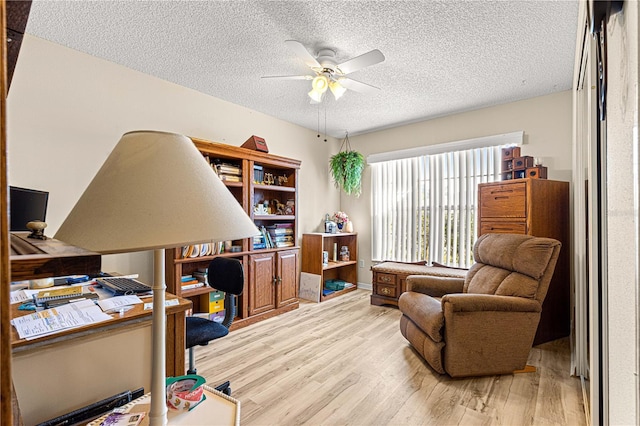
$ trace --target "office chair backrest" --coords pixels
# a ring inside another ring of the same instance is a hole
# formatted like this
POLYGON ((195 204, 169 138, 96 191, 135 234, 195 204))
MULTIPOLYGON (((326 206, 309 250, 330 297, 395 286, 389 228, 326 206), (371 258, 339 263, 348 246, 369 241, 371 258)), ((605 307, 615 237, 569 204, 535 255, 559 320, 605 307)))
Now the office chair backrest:
POLYGON ((208 284, 212 287, 218 290, 235 295, 239 295, 242 293, 244 284, 244 273, 242 263, 236 259, 221 257, 215 257, 210 263, 208 269, 208 284))
POLYGON ((244 272, 242 263, 236 259, 220 257, 216 257, 209 263, 207 279, 209 285, 214 288, 225 293, 224 306, 225 304, 225 315, 221 324, 226 328, 230 327, 236 315, 236 306, 235 295, 239 295, 242 293, 244 284, 244 272))

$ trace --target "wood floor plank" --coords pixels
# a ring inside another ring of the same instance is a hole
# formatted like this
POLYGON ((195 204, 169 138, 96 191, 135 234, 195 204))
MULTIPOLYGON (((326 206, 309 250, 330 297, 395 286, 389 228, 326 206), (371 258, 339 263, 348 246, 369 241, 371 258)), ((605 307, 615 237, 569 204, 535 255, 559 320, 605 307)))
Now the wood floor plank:
POLYGON ((244 426, 261 425, 533 425, 544 424, 585 426, 580 384, 577 378, 569 376, 570 355, 567 341, 560 340, 533 348, 528 363, 537 367, 537 372, 462 379, 455 379, 434 372, 401 335, 399 329, 400 312, 396 308, 375 306, 369 303, 370 291, 358 290, 319 304, 302 302, 299 309, 232 332, 226 337, 203 347, 196 348, 198 373, 213 385, 230 379, 234 397, 242 402, 241 422, 244 426))

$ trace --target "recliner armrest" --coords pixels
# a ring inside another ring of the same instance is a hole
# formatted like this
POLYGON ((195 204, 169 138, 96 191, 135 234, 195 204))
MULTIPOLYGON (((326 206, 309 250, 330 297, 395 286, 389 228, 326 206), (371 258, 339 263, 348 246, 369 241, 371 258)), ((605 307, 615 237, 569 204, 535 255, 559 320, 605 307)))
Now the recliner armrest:
POLYGON ((541 312, 542 308, 541 304, 537 300, 518 297, 483 294, 460 293, 462 294, 448 294, 442 297, 441 301, 443 310, 451 310, 451 312, 466 312, 489 311, 520 312, 541 312))
POLYGON ((465 279, 464 278, 420 275, 410 275, 406 278, 407 290, 422 293, 434 297, 441 297, 447 294, 454 293, 462 293, 465 279))

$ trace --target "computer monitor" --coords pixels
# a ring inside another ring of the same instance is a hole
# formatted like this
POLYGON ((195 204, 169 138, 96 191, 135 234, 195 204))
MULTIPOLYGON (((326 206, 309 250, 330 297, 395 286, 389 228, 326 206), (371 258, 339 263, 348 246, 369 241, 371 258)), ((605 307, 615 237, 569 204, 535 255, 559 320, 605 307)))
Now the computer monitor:
POLYGON ((44 222, 45 220, 49 193, 44 191, 17 187, 9 186, 10 216, 10 231, 28 231, 26 224, 31 221, 39 220, 44 222))

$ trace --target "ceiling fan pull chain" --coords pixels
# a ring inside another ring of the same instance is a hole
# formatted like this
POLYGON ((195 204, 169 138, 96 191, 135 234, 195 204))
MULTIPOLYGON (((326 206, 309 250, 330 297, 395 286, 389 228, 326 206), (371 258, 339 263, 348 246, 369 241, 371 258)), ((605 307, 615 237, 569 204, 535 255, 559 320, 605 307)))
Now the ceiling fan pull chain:
POLYGON ((320 138, 320 106, 318 103, 317 110, 317 138, 320 138))
POLYGON ((325 104, 324 111, 324 120, 325 118, 324 127, 324 142, 327 142, 327 138, 326 133, 327 135, 326 126, 326 121, 327 123, 326 114, 326 106, 325 104))

